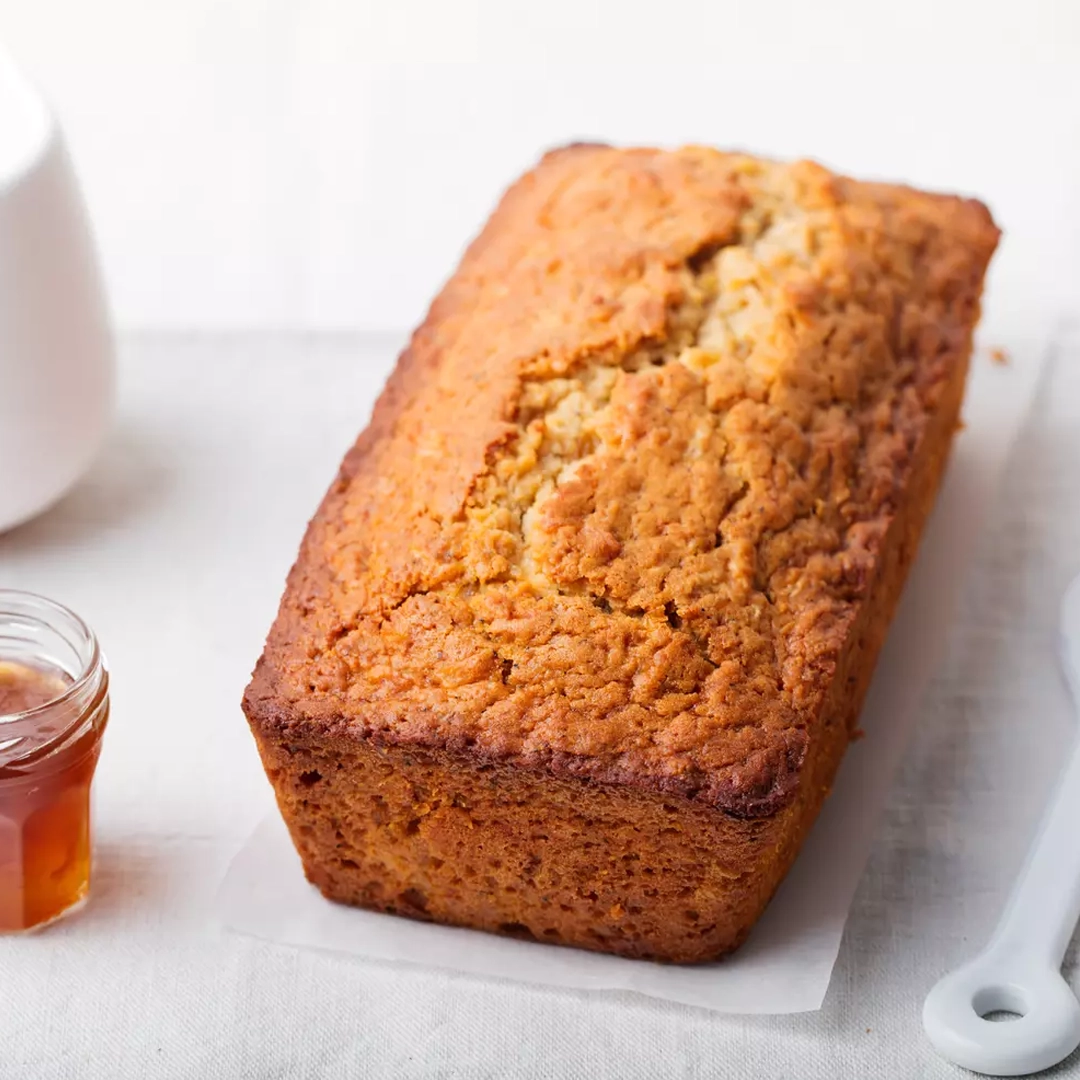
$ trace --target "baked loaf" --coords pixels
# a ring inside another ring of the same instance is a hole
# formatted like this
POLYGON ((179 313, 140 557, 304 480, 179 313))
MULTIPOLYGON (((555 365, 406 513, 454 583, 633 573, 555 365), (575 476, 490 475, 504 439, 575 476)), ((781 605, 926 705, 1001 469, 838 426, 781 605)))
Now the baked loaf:
POLYGON ((418 329, 310 526, 243 705, 307 876, 328 898, 389 912, 620 954, 682 962, 709 960, 737 947, 765 907, 817 814, 848 741, 946 459, 958 416, 984 272, 1000 235, 981 203, 839 177, 812 163, 780 164, 693 146, 673 152, 579 144, 553 152, 511 188, 418 329))

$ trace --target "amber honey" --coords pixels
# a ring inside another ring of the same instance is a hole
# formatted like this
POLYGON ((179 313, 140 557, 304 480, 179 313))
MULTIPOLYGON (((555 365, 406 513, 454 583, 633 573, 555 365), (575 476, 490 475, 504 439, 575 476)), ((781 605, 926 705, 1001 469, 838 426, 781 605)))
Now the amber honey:
POLYGON ((108 677, 95 638, 82 621, 62 607, 28 594, 0 591, 0 933, 27 930, 51 921, 76 907, 89 893, 91 861, 90 790, 108 712, 108 677))

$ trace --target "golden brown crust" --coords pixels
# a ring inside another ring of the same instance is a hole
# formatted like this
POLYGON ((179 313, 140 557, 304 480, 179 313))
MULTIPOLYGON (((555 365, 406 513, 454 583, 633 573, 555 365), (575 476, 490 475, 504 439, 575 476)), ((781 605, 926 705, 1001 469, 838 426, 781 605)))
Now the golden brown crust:
POLYGON ((967 355, 983 275, 998 232, 979 203, 839 178, 810 163, 781 165, 695 147, 673 152, 578 146, 554 152, 510 190, 414 337, 374 414, 312 523, 245 703, 253 724, 298 735, 320 732, 446 750, 566 776, 639 785, 749 817, 773 815, 794 798, 808 747, 942 388, 967 355))

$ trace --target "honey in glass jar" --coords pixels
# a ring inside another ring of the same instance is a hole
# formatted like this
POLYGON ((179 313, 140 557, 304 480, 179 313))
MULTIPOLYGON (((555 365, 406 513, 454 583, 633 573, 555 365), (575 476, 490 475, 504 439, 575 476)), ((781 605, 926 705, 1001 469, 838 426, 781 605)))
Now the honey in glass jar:
POLYGON ((109 711, 107 667, 94 634, 73 612, 53 602, 28 593, 0 589, 0 933, 34 929, 75 909, 88 895, 91 865, 90 788, 109 711))

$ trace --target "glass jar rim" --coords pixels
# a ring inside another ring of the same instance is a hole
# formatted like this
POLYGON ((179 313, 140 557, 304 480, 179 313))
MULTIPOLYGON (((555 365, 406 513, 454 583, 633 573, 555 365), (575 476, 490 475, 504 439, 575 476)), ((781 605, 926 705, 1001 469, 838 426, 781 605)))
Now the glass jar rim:
POLYGON ((85 621, 70 608, 54 600, 30 591, 0 588, 0 618, 5 612, 7 603, 36 606, 70 621, 85 640, 83 644, 88 650, 88 656, 77 675, 73 675, 71 681, 61 693, 34 707, 18 712, 4 714, 0 719, 2 725, 33 718, 67 704, 85 692, 95 678, 99 677, 104 661, 97 636, 85 621))

